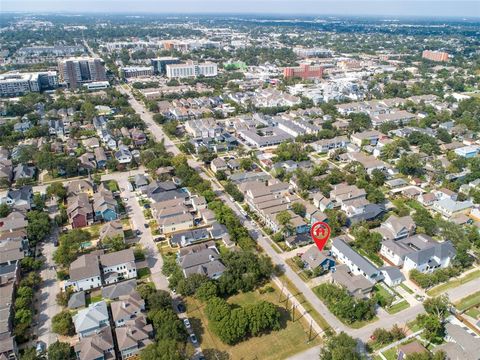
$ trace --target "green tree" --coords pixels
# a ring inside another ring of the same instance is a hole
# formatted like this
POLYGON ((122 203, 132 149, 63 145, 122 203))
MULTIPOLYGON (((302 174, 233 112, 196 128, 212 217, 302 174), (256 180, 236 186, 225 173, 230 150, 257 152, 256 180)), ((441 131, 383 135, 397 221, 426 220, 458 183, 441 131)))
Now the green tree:
POLYGON ((71 313, 67 309, 55 315, 52 319, 52 330, 56 333, 60 335, 69 336, 73 336, 75 333, 75 328, 72 319, 71 313))
POLYGON ((203 301, 207 301, 217 296, 218 294, 218 287, 215 282, 211 281, 206 281, 201 284, 198 288, 195 293, 195 296, 199 299, 203 301))
POLYGON ((357 352, 357 342, 351 337, 342 331, 340 334, 330 337, 327 341, 324 347, 322 347, 320 354, 320 360, 359 360, 363 357, 357 352))
POLYGON ((46 193, 48 197, 56 196, 61 200, 65 200, 67 196, 67 192, 65 187, 63 186, 61 182, 57 182, 49 185, 46 190, 46 193))
POLYGON ((273 304, 265 301, 260 302, 252 305, 250 305, 245 308, 246 314, 248 318, 248 329, 251 335, 256 336, 260 334, 265 331, 276 330, 280 330, 280 320, 281 316, 280 312, 277 307, 273 304))
POLYGON ((72 353, 70 345, 68 343, 56 341, 55 343, 51 344, 48 348, 47 354, 48 356, 48 360, 67 360, 72 358, 72 353))
POLYGON ((282 232, 285 234, 291 234, 293 230, 293 227, 291 222, 292 218, 291 214, 288 210, 284 210, 276 214, 276 219, 278 223, 282 226, 282 232))
POLYGON ((153 310, 148 313, 148 317, 152 322, 154 328, 156 332, 156 336, 157 340, 173 339, 179 342, 184 342, 187 338, 187 333, 184 326, 182 322, 174 312, 171 308, 167 309, 153 310))
POLYGON ((443 320, 449 313, 448 309, 450 305, 449 300, 447 296, 443 295, 444 296, 440 296, 426 299, 423 304, 426 312, 429 314, 434 315, 443 320))
POLYGON ((42 240, 49 234, 51 230, 51 226, 50 219, 47 213, 42 211, 32 210, 27 213, 27 218, 28 222, 27 229, 27 233, 29 240, 32 244, 35 244, 42 240))
POLYGON ((294 213, 299 216, 304 217, 305 217, 306 213, 306 206, 303 204, 299 202, 296 202, 292 204, 291 208, 294 213))
POLYGON ((124 238, 120 235, 119 235, 111 237, 107 237, 102 240, 102 245, 104 248, 108 248, 114 251, 119 251, 123 250, 127 248, 127 243, 126 245, 124 238))
POLYGON ((2 203, 1 205, 0 203, 0 216, 1 218, 5 217, 9 215, 11 211, 11 209, 6 203, 2 203))
POLYGON ((140 352, 140 360, 181 360, 186 359, 181 350, 180 344, 176 341, 172 339, 162 339, 158 341, 149 345, 140 352))

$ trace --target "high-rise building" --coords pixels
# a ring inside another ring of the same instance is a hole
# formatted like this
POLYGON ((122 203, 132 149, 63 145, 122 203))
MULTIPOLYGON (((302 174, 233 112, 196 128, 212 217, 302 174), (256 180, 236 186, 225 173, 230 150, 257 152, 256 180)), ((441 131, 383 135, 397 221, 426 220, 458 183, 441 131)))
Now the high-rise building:
POLYGON ((175 78, 196 77, 202 75, 206 77, 212 77, 217 75, 217 64, 208 62, 200 64, 196 63, 190 61, 184 64, 176 64, 166 65, 166 76, 169 78, 175 78))
POLYGON ((105 81, 107 80, 105 68, 103 62, 100 58, 91 58, 84 57, 80 58, 69 58, 59 62, 59 69, 61 80, 67 84, 71 88, 76 89, 81 84, 97 81, 105 81))
POLYGON ((438 62, 448 62, 449 60, 449 54, 445 52, 436 51, 424 50, 422 53, 422 58, 433 61, 438 62))
POLYGON ((166 65, 177 64, 181 63, 180 62, 179 58, 173 57, 161 57, 159 58, 151 59, 151 65, 153 66, 154 74, 158 74, 165 75, 166 73, 166 65))
POLYGON ((319 79, 323 77, 323 66, 317 65, 311 66, 307 64, 303 64, 297 67, 288 67, 284 68, 284 77, 289 78, 298 77, 304 79, 319 79))
POLYGON ((8 73, 0 75, 0 96, 4 97, 9 96, 19 96, 31 92, 39 92, 45 90, 53 89, 58 86, 58 81, 57 72, 53 71, 46 72, 24 73, 8 73))

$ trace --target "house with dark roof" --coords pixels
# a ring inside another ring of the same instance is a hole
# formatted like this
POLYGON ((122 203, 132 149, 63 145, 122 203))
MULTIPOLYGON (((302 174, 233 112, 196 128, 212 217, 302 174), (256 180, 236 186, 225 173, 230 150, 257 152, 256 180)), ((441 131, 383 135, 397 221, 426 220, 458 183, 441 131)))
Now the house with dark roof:
POLYGON ((335 270, 332 274, 332 282, 339 285, 348 291, 349 294, 358 298, 365 298, 369 296, 373 289, 374 284, 361 275, 356 275, 352 273, 347 265, 342 264, 336 266, 335 270))
POLYGON ((312 245, 301 257, 301 258, 305 265, 306 269, 312 270, 316 269, 320 267, 325 271, 329 271, 331 269, 335 267, 335 259, 331 256, 329 251, 323 250, 325 251, 320 251, 316 245, 312 245))
POLYGON ((16 181, 24 179, 33 179, 35 175, 35 168, 34 166, 30 166, 23 164, 18 164, 13 170, 13 177, 14 181, 16 181))
POLYGON ((151 324, 147 324, 145 316, 139 316, 134 319, 126 321, 122 327, 117 327, 115 331, 118 347, 120 353, 121 359, 127 359, 134 356, 147 346, 153 343, 151 339, 153 335, 153 328, 151 324))
POLYGON ((125 281, 102 287, 102 298, 111 300, 115 300, 123 296, 129 295, 136 291, 137 282, 136 279, 130 279, 125 281))
POLYGON ((169 242, 172 247, 180 246, 181 247, 185 247, 210 238, 210 235, 207 229, 203 228, 199 228, 201 229, 196 229, 178 232, 173 234, 169 239, 169 242))
POLYGON ((383 279, 381 272, 378 268, 365 258, 352 249, 342 237, 335 237, 332 242, 332 254, 336 260, 340 261, 345 264, 353 275, 362 275, 373 284, 383 279))
POLYGON ((480 352, 480 338, 467 327, 458 325, 452 322, 447 322, 445 325, 445 340, 446 342, 436 347, 434 351, 442 351, 446 353, 447 359, 478 360, 480 352))
POLYGON ((93 208, 86 193, 79 193, 78 195, 70 196, 67 200, 67 215, 72 226, 72 228, 79 228, 84 227, 88 225, 93 221, 94 215, 93 208))
POLYGON ((116 359, 114 341, 110 327, 103 327, 96 332, 88 336, 81 337, 79 342, 74 346, 74 350, 77 360, 91 360, 93 359, 112 360, 116 359))
POLYGON ((177 262, 182 269, 185 277, 195 273, 204 275, 212 279, 218 279, 226 269, 219 259, 220 255, 213 241, 195 245, 180 249, 177 255, 177 262))
POLYGON ((6 192, 4 196, 0 197, 0 204, 4 203, 12 207, 21 208, 21 209, 30 210, 33 196, 32 186, 23 186, 18 189, 10 189, 6 192))

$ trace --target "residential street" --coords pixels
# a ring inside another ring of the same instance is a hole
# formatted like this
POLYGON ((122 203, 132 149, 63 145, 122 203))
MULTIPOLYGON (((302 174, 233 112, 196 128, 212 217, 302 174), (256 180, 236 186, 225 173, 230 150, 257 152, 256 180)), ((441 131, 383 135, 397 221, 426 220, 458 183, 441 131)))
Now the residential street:
POLYGON ((39 312, 33 321, 37 324, 34 328, 34 332, 37 336, 39 341, 43 342, 48 346, 57 340, 57 335, 51 331, 51 319, 63 309, 56 303, 56 296, 60 291, 60 283, 58 282, 56 272, 54 268, 53 253, 55 251, 54 240, 58 235, 58 231, 55 229, 48 239, 43 243, 40 246, 45 262, 40 274, 42 278, 39 291, 36 294, 36 307, 39 312))

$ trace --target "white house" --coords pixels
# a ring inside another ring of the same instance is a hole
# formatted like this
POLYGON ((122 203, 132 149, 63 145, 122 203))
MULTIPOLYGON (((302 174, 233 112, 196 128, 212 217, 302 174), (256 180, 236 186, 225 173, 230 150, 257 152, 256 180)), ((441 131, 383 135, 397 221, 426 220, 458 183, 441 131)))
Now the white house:
POLYGON ((115 157, 117 161, 121 164, 126 164, 131 162, 132 160, 132 155, 128 147, 124 146, 120 146, 118 151, 115 152, 115 157))
POLYGON ((81 338, 95 333, 99 330, 104 327, 109 326, 109 316, 106 301, 101 301, 89 305, 89 307, 85 309, 80 310, 77 314, 73 316, 73 321, 75 328, 76 332, 79 336, 81 338))
POLYGON ((66 283, 65 287, 71 287, 75 291, 81 291, 95 289, 101 287, 102 284, 101 275, 98 258, 97 255, 91 254, 87 254, 81 256, 71 263, 69 270, 70 279, 66 283))
POLYGON ((102 255, 100 257, 100 261, 105 284, 110 284, 115 283, 119 281, 134 278, 136 278, 137 272, 135 262, 134 254, 132 249, 126 249, 124 250, 102 255))
POLYGON ((438 243, 433 246, 406 255, 404 262, 404 271, 410 271, 414 269, 424 273, 428 272, 432 272, 440 268, 444 268, 450 265, 451 261, 455 256, 456 252, 451 241, 446 241, 442 243, 438 243))

